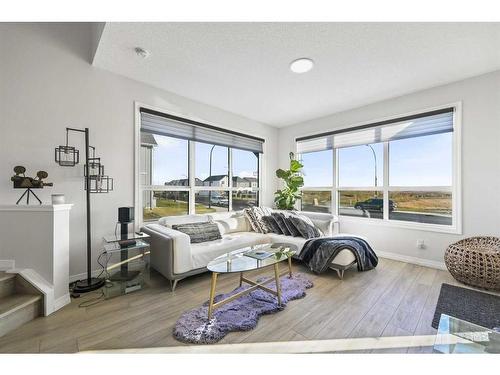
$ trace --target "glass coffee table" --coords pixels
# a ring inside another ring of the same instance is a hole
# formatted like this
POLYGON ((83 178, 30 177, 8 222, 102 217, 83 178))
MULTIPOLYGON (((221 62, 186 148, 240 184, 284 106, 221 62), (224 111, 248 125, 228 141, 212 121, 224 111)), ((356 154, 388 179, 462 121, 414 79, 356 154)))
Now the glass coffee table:
POLYGON ((500 353, 500 333, 484 327, 444 314, 442 314, 440 318, 438 330, 434 346, 434 352, 450 354, 465 353, 500 353))
POLYGON ((284 275, 288 273, 290 278, 292 276, 291 259, 298 249, 296 245, 285 243, 277 243, 273 244, 266 244, 247 247, 227 253, 216 258, 207 264, 207 269, 212 272, 208 313, 208 319, 211 320, 213 311, 217 308, 257 289, 263 290, 276 296, 279 305, 281 305, 281 293, 280 276, 284 275), (230 273, 240 273, 239 282, 240 287, 245 283, 250 285, 250 287, 215 303, 214 302, 217 280, 219 274, 228 274, 230 273), (272 266, 274 269, 274 277, 261 283, 245 277, 244 273, 250 271, 261 269, 272 266), (279 263, 286 260, 288 263, 288 269, 280 274, 279 267, 279 263), (267 284, 274 279, 276 286, 276 290, 267 287, 263 284, 267 284), (255 256, 268 256, 262 259, 249 256, 250 251, 255 256), (260 252, 265 254, 258 254, 260 252))

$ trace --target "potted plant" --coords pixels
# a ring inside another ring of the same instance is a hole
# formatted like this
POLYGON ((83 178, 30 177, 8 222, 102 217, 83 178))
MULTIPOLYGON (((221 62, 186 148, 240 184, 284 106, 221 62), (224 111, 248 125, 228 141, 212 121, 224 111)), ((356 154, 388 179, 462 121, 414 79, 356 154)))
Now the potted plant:
POLYGON ((278 209, 289 210, 293 210, 297 200, 301 198, 301 193, 299 189, 305 184, 301 172, 303 165, 297 160, 295 160, 295 156, 293 152, 290 152, 289 156, 290 160, 290 164, 289 169, 285 170, 281 169, 276 170, 276 176, 284 181, 285 187, 275 192, 275 197, 274 201, 278 209))

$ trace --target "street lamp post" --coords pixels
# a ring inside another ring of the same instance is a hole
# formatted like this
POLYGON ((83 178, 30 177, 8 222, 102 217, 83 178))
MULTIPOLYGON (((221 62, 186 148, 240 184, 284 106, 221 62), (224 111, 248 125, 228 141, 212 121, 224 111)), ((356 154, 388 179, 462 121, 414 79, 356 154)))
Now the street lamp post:
MULTIPOLYGON (((371 145, 365 145, 370 148, 373 154, 374 160, 374 179, 375 187, 377 187, 377 160, 375 151, 371 145)), ((378 196, 378 192, 376 191, 377 196, 378 196)))
MULTIPOLYGON (((213 151, 216 145, 213 145, 211 148, 210 152, 209 161, 209 187, 213 186, 212 185, 211 177, 212 173, 212 159, 213 151)), ((209 201, 208 208, 211 208, 211 190, 209 190, 209 201)))

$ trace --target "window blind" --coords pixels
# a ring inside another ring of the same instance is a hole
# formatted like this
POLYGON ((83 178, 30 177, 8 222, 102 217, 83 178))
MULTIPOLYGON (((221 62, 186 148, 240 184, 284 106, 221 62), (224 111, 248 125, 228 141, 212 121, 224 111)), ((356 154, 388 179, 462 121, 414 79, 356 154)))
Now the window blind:
POLYGON ((223 129, 207 124, 170 115, 160 113, 149 109, 141 108, 141 131, 144 132, 189 140, 236 148, 259 153, 263 153, 263 147, 264 139, 259 138, 228 130, 223 129))
POLYGON ((368 144, 409 138, 451 132, 453 131, 453 122, 454 108, 445 108, 445 109, 392 119, 346 129, 339 130, 296 139, 297 143, 297 153, 303 153, 368 144))

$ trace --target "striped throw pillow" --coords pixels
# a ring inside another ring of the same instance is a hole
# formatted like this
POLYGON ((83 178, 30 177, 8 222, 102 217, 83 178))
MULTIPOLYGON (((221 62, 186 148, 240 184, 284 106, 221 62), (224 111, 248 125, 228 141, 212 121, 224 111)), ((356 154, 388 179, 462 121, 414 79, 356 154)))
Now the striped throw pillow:
POLYGON ((200 243, 217 240, 222 238, 220 232, 219 228, 216 223, 212 222, 201 222, 196 223, 191 223, 172 225, 172 229, 177 230, 186 234, 190 237, 190 243, 200 243))

